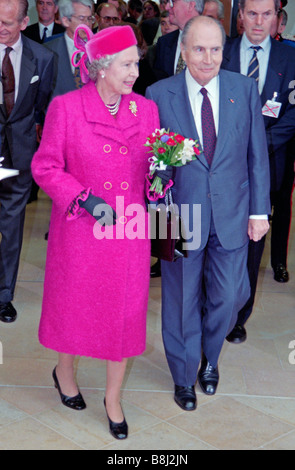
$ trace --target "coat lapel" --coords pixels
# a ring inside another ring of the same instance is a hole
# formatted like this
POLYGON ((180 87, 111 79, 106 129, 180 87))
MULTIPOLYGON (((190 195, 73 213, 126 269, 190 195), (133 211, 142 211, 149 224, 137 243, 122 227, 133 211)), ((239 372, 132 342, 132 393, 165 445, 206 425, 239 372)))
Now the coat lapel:
POLYGON ((219 125, 218 134, 215 151, 212 164, 212 168, 223 154, 223 148, 228 144, 229 130, 231 128, 233 121, 235 115, 236 117, 235 108, 236 104, 239 99, 239 94, 234 83, 229 81, 226 73, 221 69, 219 74, 220 84, 219 109, 219 125))
POLYGON ((19 88, 18 92, 17 99, 14 106, 10 116, 8 120, 14 117, 26 96, 29 87, 32 79, 36 73, 36 67, 33 54, 27 43, 26 37, 22 36, 23 44, 23 50, 21 62, 21 67, 20 76, 21 78, 19 82, 19 88))
POLYGON ((139 123, 140 121, 138 115, 139 111, 137 108, 136 99, 136 95, 132 93, 131 95, 122 96, 122 100, 120 106, 118 114, 116 118, 111 115, 99 95, 94 83, 90 82, 82 88, 82 99, 86 120, 94 124, 93 131, 95 134, 99 134, 107 138, 118 141, 123 145, 127 145, 129 138, 139 132, 139 123), (132 107, 133 113, 130 108, 131 106, 131 102, 135 102, 132 107))
MULTIPOLYGON (((265 83, 261 96, 261 102, 263 107, 267 100, 272 100, 274 91, 280 93, 282 87, 283 79, 281 64, 282 60, 284 63, 285 59, 278 47, 280 44, 276 41, 272 39, 271 51, 270 52, 269 61, 265 83)), ((278 101, 280 101, 280 97, 278 95, 278 101)))

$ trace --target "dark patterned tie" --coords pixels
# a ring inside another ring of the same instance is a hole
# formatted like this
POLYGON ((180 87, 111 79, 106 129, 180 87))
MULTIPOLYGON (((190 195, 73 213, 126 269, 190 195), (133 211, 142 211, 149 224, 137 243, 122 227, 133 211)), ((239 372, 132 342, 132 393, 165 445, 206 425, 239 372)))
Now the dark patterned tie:
POLYGON ((212 162, 215 150, 216 142, 216 134, 213 113, 210 101, 207 94, 209 92, 203 87, 200 91, 203 96, 203 101, 201 111, 202 130, 203 138, 203 148, 205 156, 210 167, 212 162))
MULTIPOLYGON (((82 88, 83 84, 82 79, 81 81, 80 67, 78 66, 79 67, 75 67, 74 73, 74 77, 75 87, 78 89, 82 88)), ((78 53, 75 58, 77 64, 81 58, 81 55, 82 54, 78 53)))
POLYGON ((262 48, 259 46, 252 46, 251 49, 253 49, 253 55, 249 65, 247 76, 255 79, 258 85, 259 79, 259 63, 257 55, 258 51, 262 48))
POLYGON ((175 75, 180 73, 180 72, 186 68, 186 64, 182 57, 181 52, 180 54, 176 68, 175 75))
POLYGON ((47 34, 46 34, 48 29, 49 28, 45 27, 43 33, 43 35, 41 39, 41 42, 44 43, 47 38, 47 34))
POLYGON ((14 49, 7 47, 5 51, 5 55, 2 64, 2 83, 3 89, 4 103, 6 108, 7 116, 9 117, 11 113, 14 106, 15 94, 15 79, 13 67, 9 56, 10 52, 14 49))

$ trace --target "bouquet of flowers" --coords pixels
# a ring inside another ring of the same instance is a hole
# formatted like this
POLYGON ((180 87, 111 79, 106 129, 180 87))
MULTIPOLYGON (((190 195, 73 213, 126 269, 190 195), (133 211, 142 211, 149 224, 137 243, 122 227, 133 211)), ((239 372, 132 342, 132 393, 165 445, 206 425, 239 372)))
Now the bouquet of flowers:
POLYGON ((149 199, 154 200, 165 196, 166 190, 174 184, 172 180, 165 186, 162 181, 160 176, 153 177, 156 170, 166 170, 167 166, 171 166, 178 167, 183 166, 192 161, 197 159, 201 152, 199 146, 199 141, 185 138, 179 134, 163 129, 156 129, 154 133, 149 136, 145 145, 150 148, 149 152, 153 154, 149 159, 150 166, 148 175, 147 175, 149 199))

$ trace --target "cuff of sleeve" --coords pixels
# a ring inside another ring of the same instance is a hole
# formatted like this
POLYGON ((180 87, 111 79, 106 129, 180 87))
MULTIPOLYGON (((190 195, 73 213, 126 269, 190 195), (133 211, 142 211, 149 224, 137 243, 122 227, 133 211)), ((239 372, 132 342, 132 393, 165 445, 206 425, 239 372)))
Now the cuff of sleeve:
POLYGON ((77 196, 75 198, 68 207, 66 212, 67 220, 74 220, 78 218, 82 215, 85 210, 79 205, 79 200, 86 201, 92 191, 91 188, 89 188, 84 190, 77 196))
POLYGON ((264 214, 265 215, 251 215, 250 214, 249 219, 264 220, 268 220, 268 215, 264 214))

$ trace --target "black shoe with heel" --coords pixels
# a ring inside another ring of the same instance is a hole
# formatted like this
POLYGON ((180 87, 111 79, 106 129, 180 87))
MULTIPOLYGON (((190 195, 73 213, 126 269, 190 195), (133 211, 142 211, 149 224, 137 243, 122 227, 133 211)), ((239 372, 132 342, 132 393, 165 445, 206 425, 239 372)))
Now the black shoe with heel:
POLYGON ((128 426, 125 417, 121 423, 117 423, 112 421, 108 415, 107 409, 106 406, 106 401, 104 397, 104 404, 107 416, 109 423, 109 430, 112 436, 115 438, 120 440, 125 439, 128 437, 128 426))
POLYGON ((61 400, 62 404, 74 410, 78 410, 78 411, 86 409, 86 405, 82 396, 80 392, 76 396, 72 397, 67 396, 63 394, 57 378, 56 372, 56 368, 55 367, 52 374, 55 385, 60 395, 61 400))

